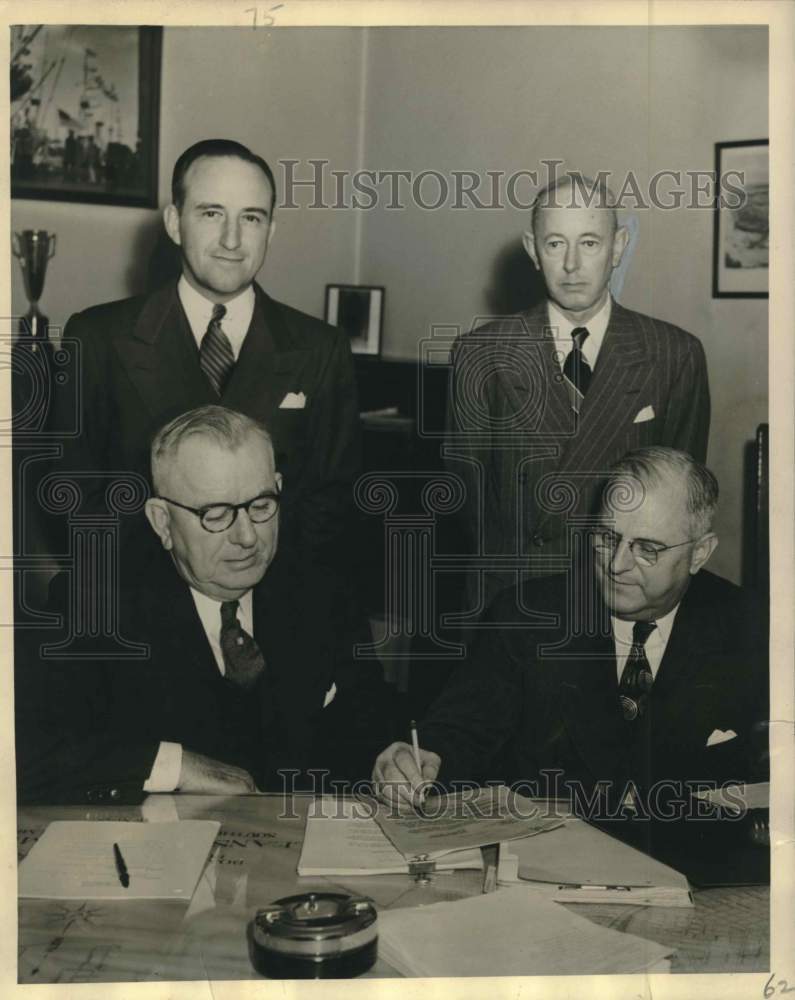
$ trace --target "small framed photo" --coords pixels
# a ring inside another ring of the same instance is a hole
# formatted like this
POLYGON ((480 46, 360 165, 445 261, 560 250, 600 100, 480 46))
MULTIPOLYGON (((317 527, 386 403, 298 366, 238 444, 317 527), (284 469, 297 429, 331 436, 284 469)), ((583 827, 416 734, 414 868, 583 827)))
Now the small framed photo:
POLYGON ((385 290, 383 286, 330 285, 326 285, 325 318, 327 322, 340 328, 349 334, 352 353, 379 357, 381 347, 381 339, 385 290))
POLYGON ((769 216, 769 141, 765 139, 719 143, 715 147, 717 188, 714 215, 713 277, 713 298, 768 298, 769 216))

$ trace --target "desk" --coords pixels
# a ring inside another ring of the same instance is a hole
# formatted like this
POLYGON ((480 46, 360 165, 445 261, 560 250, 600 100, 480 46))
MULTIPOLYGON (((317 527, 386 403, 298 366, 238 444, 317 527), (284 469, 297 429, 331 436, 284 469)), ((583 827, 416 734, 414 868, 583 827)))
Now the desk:
MULTIPOLYGON (((20 807, 18 817, 19 858, 25 857, 50 820, 214 819, 223 823, 211 860, 189 906, 184 901, 134 902, 21 900, 19 906, 19 983, 123 982, 185 980, 234 980, 259 978, 250 963, 246 930, 255 910, 274 899, 300 891, 334 889, 371 896, 380 910, 469 897, 480 892, 481 872, 459 872, 436 875, 428 886, 419 885, 408 875, 344 878, 299 878, 295 872, 310 798, 300 796, 285 803, 281 796, 243 797, 153 796, 139 807, 20 807), (161 815, 148 812, 160 806, 161 815)), ((572 908, 597 923, 676 947, 672 972, 760 972, 769 967, 769 892, 766 886, 735 889, 713 889, 696 893, 693 910, 580 904, 572 908)), ((368 976, 394 977, 396 973, 380 959, 368 976)))

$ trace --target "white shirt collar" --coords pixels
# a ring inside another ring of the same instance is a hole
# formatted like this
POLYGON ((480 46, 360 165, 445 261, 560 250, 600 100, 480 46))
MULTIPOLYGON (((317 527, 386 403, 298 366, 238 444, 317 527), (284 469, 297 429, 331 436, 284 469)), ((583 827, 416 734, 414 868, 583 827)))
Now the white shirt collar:
MULTIPOLYGON (((611 615, 614 638, 622 645, 632 646, 635 621, 622 619, 611 615)), ((680 604, 677 604, 668 614, 656 620, 656 630, 664 646, 666 646, 672 630, 674 620, 680 604)))
MULTIPOLYGON (((253 286, 249 285, 238 295, 226 303, 226 312, 221 325, 230 342, 236 361, 238 357, 250 325, 255 305, 255 295, 253 286)), ((198 348, 199 347, 212 317, 214 303, 199 293, 182 274, 177 285, 177 291, 198 348)))
POLYGON ((585 340, 582 348, 584 357, 593 370, 595 366, 598 356, 610 319, 612 304, 612 296, 608 295, 606 301, 597 313, 585 324, 572 322, 552 301, 548 299, 548 319, 549 325, 554 331, 554 337, 560 346, 560 350, 562 354, 561 366, 572 345, 571 334, 573 330, 579 326, 585 325, 589 334, 585 340))

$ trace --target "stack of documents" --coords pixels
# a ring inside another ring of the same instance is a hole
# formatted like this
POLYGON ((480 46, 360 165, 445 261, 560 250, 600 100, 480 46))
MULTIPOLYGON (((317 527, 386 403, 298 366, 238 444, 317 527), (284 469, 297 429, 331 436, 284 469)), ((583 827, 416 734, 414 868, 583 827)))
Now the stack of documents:
POLYGON ((501 849, 498 876, 500 884, 518 883, 548 888, 552 899, 562 902, 595 903, 616 903, 680 907, 693 906, 693 900, 686 877, 672 868, 579 819, 570 818, 560 827, 545 837, 513 841, 501 849))
POLYGON ((19 866, 19 897, 64 899, 190 899, 193 893, 221 824, 207 819, 160 823, 56 821, 51 823, 19 866))
POLYGON ((528 800, 524 800, 527 808, 511 812, 499 803, 508 789, 484 791, 481 806, 468 808, 453 796, 443 797, 428 806, 428 815, 412 812, 398 814, 372 800, 349 800, 327 797, 315 800, 308 813, 304 842, 298 865, 298 875, 360 875, 407 873, 417 862, 433 862, 436 870, 483 867, 479 847, 516 838, 527 838, 554 828, 562 822, 559 818, 530 817, 535 812, 528 800), (491 810, 491 800, 495 795, 500 799, 491 810))
POLYGON ((595 924, 536 893, 515 887, 454 902, 435 903, 424 907, 382 911, 379 915, 379 956, 402 975, 427 977, 501 976, 610 973, 615 974, 668 970, 666 958, 674 949, 595 924))
MULTIPOLYGON (((339 876, 409 873, 409 860, 396 849, 375 821, 362 813, 360 803, 347 800, 320 799, 315 802, 308 815, 303 845, 297 869, 300 876, 334 875, 339 876)), ((477 850, 465 850, 438 857, 437 868, 444 869, 481 868, 481 853, 477 850)))

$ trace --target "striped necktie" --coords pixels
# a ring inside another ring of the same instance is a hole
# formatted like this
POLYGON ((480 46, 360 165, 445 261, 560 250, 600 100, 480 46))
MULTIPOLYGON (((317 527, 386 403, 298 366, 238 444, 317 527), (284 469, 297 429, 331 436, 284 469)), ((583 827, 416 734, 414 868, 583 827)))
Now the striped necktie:
POLYGON ((575 413, 579 414, 583 398, 587 392, 593 371, 582 353, 582 347, 590 332, 584 327, 577 327, 572 330, 573 345, 564 362, 563 372, 569 394, 571 406, 575 413))
POLYGON ((222 395, 227 381, 235 364, 235 360, 231 344, 227 336, 221 328, 221 321, 226 313, 226 307, 221 304, 216 304, 213 309, 212 317, 202 340, 200 348, 200 365, 218 395, 222 395))
POLYGON ((645 651, 645 643, 656 627, 656 622, 636 621, 633 628, 633 643, 622 674, 619 686, 620 703, 625 719, 631 722, 644 714, 647 699, 653 683, 653 675, 645 651))
POLYGON ((238 601, 229 601, 221 603, 221 621, 220 644, 224 661, 226 678, 244 689, 250 689, 265 669, 264 657, 254 638, 244 630, 237 619, 238 601))

